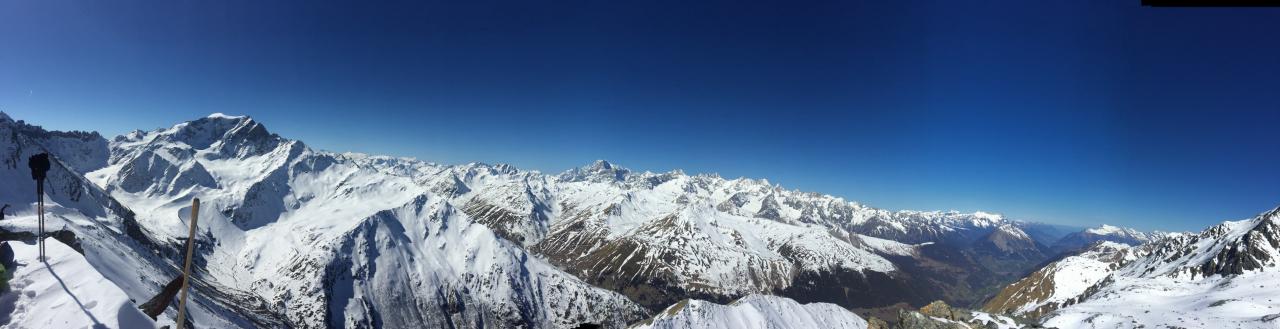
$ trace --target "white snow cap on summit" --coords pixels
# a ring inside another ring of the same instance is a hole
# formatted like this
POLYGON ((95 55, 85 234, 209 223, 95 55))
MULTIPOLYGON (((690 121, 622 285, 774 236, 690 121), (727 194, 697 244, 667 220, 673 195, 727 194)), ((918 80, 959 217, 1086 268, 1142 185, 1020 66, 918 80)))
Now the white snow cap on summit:
POLYGON ((228 115, 220 112, 216 112, 211 114, 207 116, 207 118, 226 119, 240 119, 248 117, 246 116, 238 116, 228 115))
POLYGON ((1000 220, 1004 218, 1002 214, 986 212, 982 211, 977 211, 973 213, 973 216, 990 220, 1000 220))

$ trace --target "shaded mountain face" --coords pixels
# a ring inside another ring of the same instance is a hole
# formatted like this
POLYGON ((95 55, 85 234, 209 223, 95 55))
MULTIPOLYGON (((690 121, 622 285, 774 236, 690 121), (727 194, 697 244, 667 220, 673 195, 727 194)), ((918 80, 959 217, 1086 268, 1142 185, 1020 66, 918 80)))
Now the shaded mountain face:
POLYGON ((1280 294, 1280 270, 1276 267, 1280 258, 1280 207, 1249 220, 1222 223, 1195 234, 1169 234, 1141 246, 1127 247, 1111 242, 1100 242, 1079 255, 1071 256, 1049 265, 1007 288, 986 305, 988 311, 1040 316, 1046 326, 1057 327, 1097 326, 1106 327, 1130 327, 1135 323, 1150 326, 1241 327, 1266 327, 1280 317, 1280 300, 1273 297, 1280 294))
MULTIPOLYGON (((1034 240, 1026 233, 1019 228, 1012 225, 1002 225, 973 243, 973 250, 994 260, 1001 260, 1025 262, 1040 262, 1046 258, 1045 247, 1034 240)), ((1015 266, 1015 268, 1025 268, 1025 266, 1015 266)))

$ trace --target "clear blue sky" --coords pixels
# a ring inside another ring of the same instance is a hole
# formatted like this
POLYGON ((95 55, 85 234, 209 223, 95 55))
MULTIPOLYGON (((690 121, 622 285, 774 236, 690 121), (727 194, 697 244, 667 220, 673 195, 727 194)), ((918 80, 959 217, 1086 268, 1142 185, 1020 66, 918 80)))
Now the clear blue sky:
POLYGON ((109 136, 137 128, 152 129, 216 112, 253 115, 274 131, 322 149, 408 156, 441 163, 490 162, 555 172, 603 158, 639 170, 705 172, 764 178, 788 187, 834 194, 888 209, 989 210, 1017 218, 1083 225, 1110 223, 1146 229, 1195 230, 1223 220, 1246 218, 1280 204, 1280 41, 1280 10, 1140 8, 1137 1, 840 1, 836 2, 642 1, 454 1, 463 3, 376 1, 136 1, 0 0, 0 111, 54 129, 98 130, 109 136))

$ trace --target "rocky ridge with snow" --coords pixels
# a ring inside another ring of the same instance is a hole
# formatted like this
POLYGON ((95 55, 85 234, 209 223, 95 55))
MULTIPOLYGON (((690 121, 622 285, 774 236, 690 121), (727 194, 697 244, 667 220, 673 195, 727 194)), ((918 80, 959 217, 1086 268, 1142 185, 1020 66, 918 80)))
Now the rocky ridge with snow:
POLYGON ((988 311, 1041 316, 1044 326, 1070 328, 1079 327, 1103 327, 1134 328, 1139 326, 1214 327, 1275 327, 1280 316, 1280 294, 1280 271, 1280 207, 1248 220, 1225 222, 1195 234, 1166 234, 1157 240, 1136 247, 1126 247, 1108 242, 1099 243, 1080 255, 1068 257, 1049 265, 1007 288, 987 305, 988 311))
POLYGON ((1063 258, 1044 267, 1005 288, 984 305, 983 311, 999 314, 1010 314, 1034 318, 1066 306, 1079 302, 1086 294, 1087 290, 1103 280, 1126 261, 1131 261, 1136 258, 1130 251, 1131 246, 1112 242, 1100 242, 1080 253, 1063 258))
POLYGON ((1055 253, 1067 253, 1077 251, 1093 245, 1098 242, 1105 241, 1114 242, 1134 246, 1140 245, 1155 240, 1167 234, 1159 232, 1149 233, 1142 232, 1135 229, 1105 225, 1086 229, 1078 232, 1072 233, 1060 239, 1049 247, 1055 253))

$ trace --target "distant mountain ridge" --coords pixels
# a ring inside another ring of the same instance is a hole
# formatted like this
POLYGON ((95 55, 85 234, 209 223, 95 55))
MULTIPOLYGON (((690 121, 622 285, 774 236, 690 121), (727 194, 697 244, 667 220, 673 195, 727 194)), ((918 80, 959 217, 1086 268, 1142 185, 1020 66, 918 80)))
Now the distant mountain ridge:
POLYGON ((1130 245, 1139 245, 1152 241, 1160 236, 1164 233, 1145 233, 1132 229, 1113 226, 1104 224, 1100 226, 1087 229, 1069 234, 1056 242, 1049 248, 1055 253, 1061 253, 1073 251, 1081 249, 1102 241, 1107 241, 1130 245))

